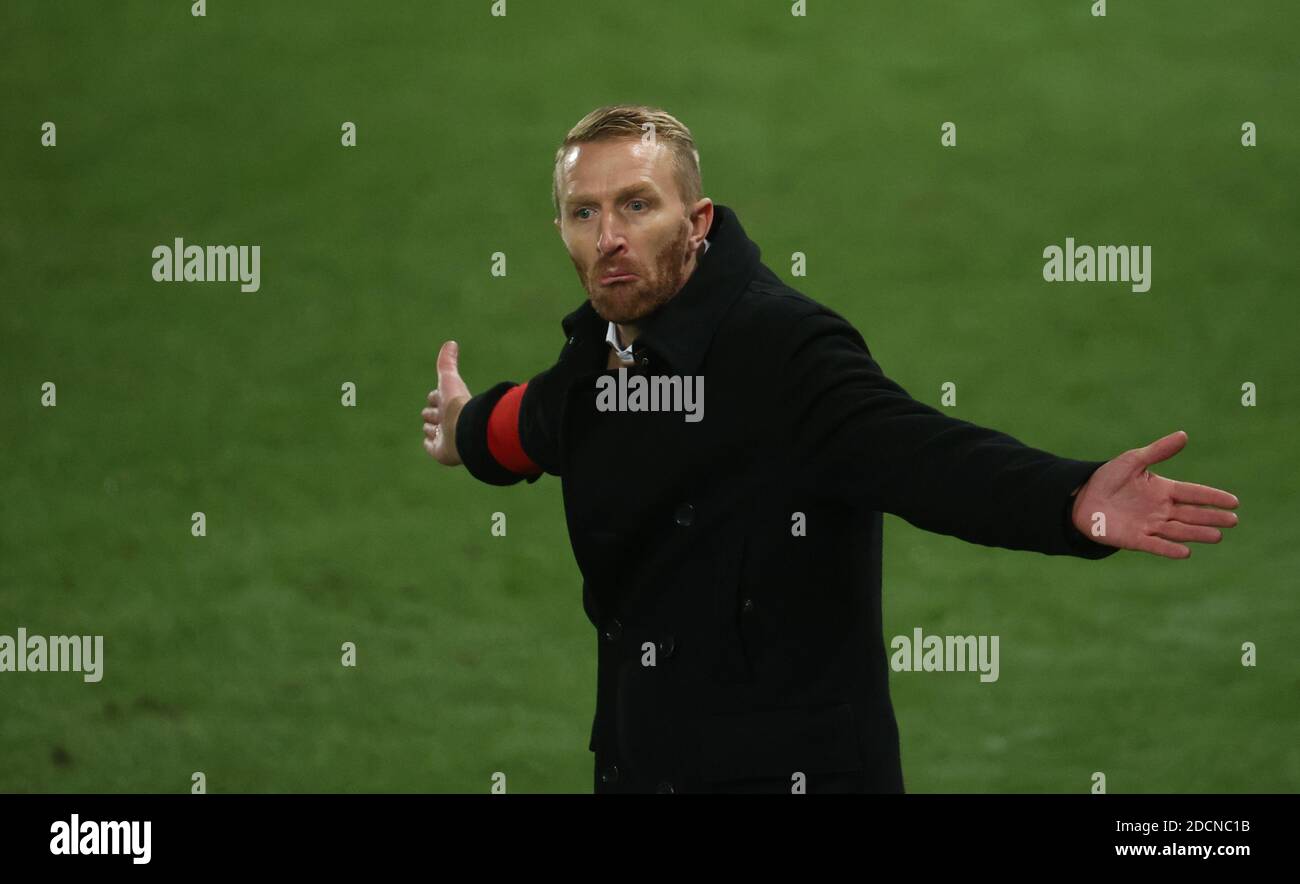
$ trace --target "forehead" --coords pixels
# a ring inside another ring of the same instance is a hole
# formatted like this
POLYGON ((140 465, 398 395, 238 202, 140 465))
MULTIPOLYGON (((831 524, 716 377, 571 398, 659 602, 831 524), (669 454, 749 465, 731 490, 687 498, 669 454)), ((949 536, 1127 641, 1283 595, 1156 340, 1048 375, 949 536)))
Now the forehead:
POLYGON ((669 191, 673 175, 671 151, 665 143, 646 144, 638 137, 619 139, 603 139, 599 141, 571 145, 562 156, 560 163, 560 194, 562 198, 611 196, 623 189, 638 184, 651 184, 665 191, 669 191))

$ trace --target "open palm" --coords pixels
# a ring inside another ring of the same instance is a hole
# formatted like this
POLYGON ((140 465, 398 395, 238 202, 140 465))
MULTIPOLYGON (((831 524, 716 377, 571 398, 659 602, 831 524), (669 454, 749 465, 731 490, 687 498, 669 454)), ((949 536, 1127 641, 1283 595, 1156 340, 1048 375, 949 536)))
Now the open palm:
POLYGON ((1187 434, 1180 430, 1141 448, 1128 451, 1101 466, 1077 494, 1072 515, 1074 526, 1097 543, 1179 559, 1190 557, 1191 551, 1185 542, 1218 543, 1222 536, 1220 528, 1237 525, 1238 516, 1224 510, 1237 508, 1239 501, 1235 496, 1223 490, 1197 484, 1172 480, 1150 472, 1148 468, 1177 454, 1187 444, 1187 434))

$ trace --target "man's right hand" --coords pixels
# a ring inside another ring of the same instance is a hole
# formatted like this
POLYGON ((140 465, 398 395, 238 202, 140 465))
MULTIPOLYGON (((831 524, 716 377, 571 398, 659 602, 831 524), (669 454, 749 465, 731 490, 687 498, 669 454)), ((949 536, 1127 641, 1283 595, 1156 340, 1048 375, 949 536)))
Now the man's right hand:
POLYGON ((428 406, 422 410, 425 449, 440 463, 449 466, 462 464, 455 442, 457 420, 462 407, 472 397, 458 370, 458 344, 454 341, 447 341, 442 346, 437 358, 438 386, 428 394, 428 406))

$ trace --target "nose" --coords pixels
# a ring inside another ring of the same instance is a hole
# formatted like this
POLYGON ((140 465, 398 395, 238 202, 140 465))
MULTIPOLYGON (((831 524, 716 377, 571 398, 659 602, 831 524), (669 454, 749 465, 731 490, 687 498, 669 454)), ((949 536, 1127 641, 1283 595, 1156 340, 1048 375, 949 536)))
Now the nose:
POLYGON ((603 256, 613 253, 626 244, 626 240, 622 228, 621 221, 615 217, 615 213, 605 213, 602 217, 597 245, 598 252, 603 256))

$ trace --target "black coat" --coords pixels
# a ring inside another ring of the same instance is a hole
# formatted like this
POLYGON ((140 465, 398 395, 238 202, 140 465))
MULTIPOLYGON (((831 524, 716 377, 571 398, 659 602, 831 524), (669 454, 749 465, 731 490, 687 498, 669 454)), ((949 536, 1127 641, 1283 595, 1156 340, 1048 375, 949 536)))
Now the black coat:
MULTIPOLYGON (((881 372, 859 333, 839 315, 787 286, 767 267, 731 209, 717 205, 708 250, 679 294, 640 326, 634 372, 704 377, 703 420, 688 422, 681 412, 598 411, 596 383, 608 360, 607 325, 587 302, 562 320, 566 341, 555 365, 531 380, 520 405, 519 428, 523 449, 544 471, 560 476, 571 543, 584 580, 583 599, 598 641, 598 688, 591 740, 597 791, 790 791, 794 772, 804 772, 808 791, 903 791, 897 727, 888 693, 888 667, 881 622, 881 512, 895 513, 918 527, 984 545, 1098 559, 1116 552, 1081 535, 1069 522, 1070 496, 1102 462, 1064 459, 920 404, 881 372), (797 513, 803 514, 806 534, 796 537, 797 513)), ((521 481, 493 460, 486 443, 488 414, 512 383, 504 382, 471 399, 458 418, 457 445, 471 474, 494 485, 521 481)))

